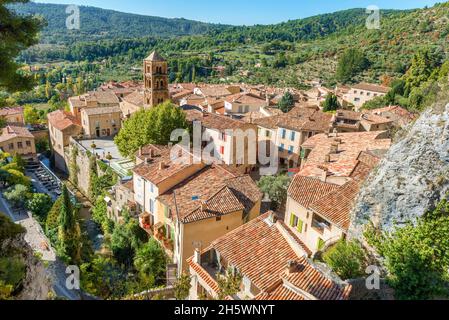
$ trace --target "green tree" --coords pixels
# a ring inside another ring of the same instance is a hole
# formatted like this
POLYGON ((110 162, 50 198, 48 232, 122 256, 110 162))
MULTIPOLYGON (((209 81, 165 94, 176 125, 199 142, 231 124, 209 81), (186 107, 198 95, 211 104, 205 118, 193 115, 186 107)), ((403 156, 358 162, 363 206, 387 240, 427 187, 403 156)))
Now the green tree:
POLYGON ((294 99, 293 95, 289 92, 286 92, 279 102, 278 105, 279 108, 282 112, 287 113, 294 107, 294 99))
POLYGON ((34 215, 40 218, 41 219, 46 219, 48 213, 51 209, 53 205, 53 202, 51 197, 47 194, 34 193, 36 194, 32 194, 30 198, 27 202, 27 207, 32 213, 34 215))
POLYGON ((229 267, 225 275, 217 274, 217 284, 219 288, 218 299, 223 300, 228 296, 232 296, 238 293, 240 289, 243 278, 238 271, 232 270, 229 267))
POLYGON ((7 122, 5 118, 2 116, 0 118, 0 129, 1 129, 7 126, 7 122))
POLYGON ((328 112, 335 111, 340 108, 340 103, 339 105, 338 99, 336 95, 332 93, 328 94, 324 102, 323 103, 323 110, 324 112, 328 112))
POLYGON ((113 259, 99 255, 96 255, 92 260, 81 265, 80 269, 81 273, 81 286, 83 290, 95 296, 105 299, 120 299, 125 293, 124 274, 125 272, 117 266, 113 259))
POLYGON ((369 62, 365 56, 365 54, 358 49, 352 48, 348 49, 340 56, 337 67, 336 76, 337 80, 343 83, 346 83, 352 81, 354 76, 365 70, 369 66, 369 62))
POLYGON ((30 105, 26 105, 24 108, 24 118, 26 123, 29 124, 36 124, 40 123, 40 117, 38 112, 37 109, 30 105))
POLYGON ((178 129, 188 129, 188 124, 184 112, 169 101, 148 110, 143 110, 136 113, 128 120, 124 124, 118 135, 116 136, 115 141, 121 154, 126 157, 132 156, 139 148, 149 144, 156 144, 167 145, 170 141, 170 137, 173 130, 178 129))
POLYGON ((134 265, 139 274, 141 278, 146 280, 147 283, 160 284, 164 283, 165 277, 167 259, 165 254, 159 243, 153 238, 137 250, 134 260, 134 265))
POLYGON ((0 45, 1 49, 0 62, 1 69, 0 76, 0 88, 12 92, 23 90, 31 90, 33 86, 33 77, 19 72, 20 65, 17 63, 16 59, 20 52, 33 45, 37 44, 38 40, 37 36, 40 29, 43 25, 42 21, 35 17, 22 15, 17 14, 9 5, 22 2, 28 2, 28 0, 5 0, 0 3, 0 15, 1 19, 0 38, 0 45))
POLYGON ((23 172, 25 171, 25 167, 26 163, 25 161, 20 154, 15 154, 13 157, 13 158, 12 162, 16 164, 20 171, 23 172))
POLYGON ((7 190, 4 194, 5 199, 13 205, 13 206, 18 207, 23 207, 25 204, 30 195, 30 192, 28 187, 23 185, 15 185, 7 190))
POLYGON ((376 248, 378 253, 385 259, 385 265, 388 271, 388 282, 395 290, 397 299, 422 300, 448 296, 447 284, 449 265, 449 239, 447 235, 449 228, 449 204, 448 200, 443 200, 434 211, 426 213, 423 217, 418 218, 415 224, 410 223, 404 227, 395 229, 391 232, 382 232, 369 225, 364 235, 370 245, 376 248))
POLYGON ((340 241, 323 254, 323 259, 333 270, 336 274, 340 276, 343 280, 359 278, 365 275, 365 271, 366 259, 364 250, 358 242, 354 241, 350 241, 340 240, 340 241))
POLYGON ((285 201, 287 197, 287 190, 290 182, 290 178, 286 175, 280 175, 276 176, 266 176, 262 177, 258 183, 258 186, 263 193, 272 201, 272 209, 276 209, 280 207, 285 201))
POLYGON ((24 234, 26 231, 24 227, 20 225, 15 223, 7 216, 4 213, 0 212, 0 243, 2 243, 6 240, 9 239, 14 238, 19 235, 24 234))
POLYGON ((429 79, 433 71, 438 67, 439 63, 438 59, 435 55, 431 53, 429 49, 425 49, 417 52, 414 56, 410 67, 407 72, 404 76, 405 86, 405 96, 409 96, 411 92, 429 79))
POLYGON ((98 196, 94 206, 91 211, 92 211, 92 219, 99 225, 100 225, 104 234, 110 234, 113 232, 114 226, 113 222, 108 218, 107 213, 107 206, 106 201, 105 201, 103 196, 98 196))
POLYGON ((185 300, 188 298, 191 287, 191 278, 188 274, 184 273, 177 279, 177 280, 174 285, 174 295, 177 300, 185 300))
POLYGON ((81 234, 80 227, 77 221, 77 211, 72 202, 70 195, 66 186, 63 186, 61 198, 61 204, 58 219, 58 253, 61 257, 69 262, 76 262, 80 261, 81 253, 81 234))

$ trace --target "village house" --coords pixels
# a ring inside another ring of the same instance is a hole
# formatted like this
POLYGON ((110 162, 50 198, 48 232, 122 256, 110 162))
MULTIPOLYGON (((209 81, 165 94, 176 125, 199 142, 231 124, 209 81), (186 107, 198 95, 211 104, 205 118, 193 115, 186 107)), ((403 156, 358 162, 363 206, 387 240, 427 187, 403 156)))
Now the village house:
MULTIPOLYGON (((186 163, 174 161, 171 148, 164 146, 156 146, 150 145, 141 149, 137 156, 137 166, 133 169, 134 197, 137 211, 140 215, 140 226, 160 241, 167 253, 178 267, 179 272, 187 270, 186 259, 193 253, 194 243, 200 243, 204 246, 209 245, 211 241, 259 215, 262 195, 250 177, 239 173, 226 166, 190 162, 186 163)), ((187 152, 188 157, 194 157, 187 152)))
POLYGON ((81 112, 81 122, 83 130, 84 136, 91 139, 94 138, 102 138, 114 136, 118 133, 121 127, 122 117, 122 112, 119 106, 114 106, 112 107, 84 108, 81 112))
POLYGON ((314 253, 322 250, 340 240, 346 237, 350 224, 350 213, 361 186, 373 168, 381 160, 376 156, 366 151, 362 151, 357 158, 355 166, 353 170, 350 174, 347 182, 342 185, 329 182, 326 170, 320 178, 303 176, 301 172, 295 176, 289 187, 285 216, 285 222, 295 234, 314 253))
POLYGON ((71 113, 60 110, 47 114, 48 121, 48 125, 50 140, 51 145, 55 161, 55 167, 63 172, 68 172, 68 167, 65 160, 65 148, 69 146, 71 137, 81 135, 83 130, 80 121, 74 117, 71 113))
POLYGON ((137 90, 132 93, 128 95, 121 99, 120 103, 120 107, 122 114, 125 119, 130 118, 132 114, 144 109, 144 92, 139 90, 137 90))
POLYGON ((269 146, 275 146, 279 151, 280 165, 288 165, 289 168, 296 168, 299 164, 300 156, 300 148, 303 143, 315 135, 321 133, 328 132, 331 122, 332 115, 306 108, 296 108, 288 114, 284 114, 262 118, 252 122, 258 126, 258 140, 260 144, 264 142, 269 146))
POLYGON ((351 174, 358 163, 358 158, 361 151, 368 151, 373 154, 381 157, 387 152, 391 145, 392 141, 388 137, 387 132, 379 131, 365 132, 321 134, 312 137, 301 145, 301 159, 300 174, 308 177, 321 178, 326 173, 326 182, 342 185, 349 181, 351 174))
POLYGON ((118 107, 120 103, 119 98, 111 91, 93 91, 80 96, 70 97, 68 100, 71 114, 79 121, 81 122, 81 110, 89 108, 105 108, 118 107))
POLYGON ((217 279, 218 275, 224 276, 228 270, 236 272, 242 276, 240 291, 235 295, 224 298, 228 300, 260 300, 264 301, 277 300, 344 300, 348 299, 353 286, 339 280, 334 280, 324 274, 309 258, 311 253, 298 237, 287 227, 283 221, 277 219, 273 212, 269 212, 228 233, 214 241, 204 249, 198 248, 194 251, 194 256, 188 259, 191 281, 190 300, 209 299, 216 299, 220 297, 220 290, 217 279))
POLYGON ((1 118, 5 119, 6 123, 10 124, 11 125, 20 125, 18 126, 25 124, 24 117, 24 111, 23 107, 7 107, 3 108, 0 108, 0 118, 1 118))
POLYGON ((417 114, 412 113, 405 109, 399 106, 387 106, 389 107, 380 108, 366 111, 373 115, 374 115, 389 119, 392 123, 394 127, 402 128, 408 125, 413 122, 418 118, 417 114))
POLYGON ((386 131, 390 130, 393 126, 393 120, 370 112, 358 112, 347 110, 337 110, 332 120, 333 123, 331 131, 335 129, 339 132, 351 132, 374 131, 386 131))
POLYGON ((139 89, 143 88, 143 84, 136 81, 132 81, 118 82, 110 81, 98 87, 97 91, 110 91, 114 93, 119 99, 123 99, 123 98, 139 89))
POLYGON ((194 94, 206 98, 213 98, 217 99, 224 98, 228 96, 240 93, 241 89, 242 88, 238 85, 203 85, 196 87, 194 90, 194 94))
POLYGON ((386 95, 390 91, 389 87, 373 84, 361 83, 350 87, 349 91, 343 95, 343 99, 346 103, 355 107, 355 111, 358 111, 365 103, 374 99, 377 97, 382 97, 386 95))
POLYGON ((238 93, 233 95, 227 96, 224 101, 225 113, 228 115, 243 115, 249 112, 255 112, 260 110, 260 109, 269 105, 269 102, 255 95, 248 93, 238 93))
POLYGON ((35 139, 28 129, 24 127, 18 127, 9 125, 4 128, 0 129, 0 147, 3 151, 12 155, 20 155, 26 158, 34 158, 36 155, 35 139))
POLYGON ((248 123, 221 115, 199 111, 194 109, 183 110, 185 111, 188 122, 196 121, 201 123, 203 135, 207 136, 210 140, 201 142, 204 149, 210 143, 212 144, 211 159, 214 158, 227 165, 233 166, 237 168, 242 172, 249 173, 255 166, 257 159, 257 127, 253 124, 248 123))
POLYGON ((350 223, 350 212, 361 187, 371 171, 378 163, 391 146, 391 139, 386 139, 386 132, 355 132, 347 133, 319 134, 306 141, 301 147, 301 153, 302 161, 299 173, 294 178, 288 190, 285 218, 285 222, 291 229, 307 246, 314 253, 320 251, 346 236, 350 223))

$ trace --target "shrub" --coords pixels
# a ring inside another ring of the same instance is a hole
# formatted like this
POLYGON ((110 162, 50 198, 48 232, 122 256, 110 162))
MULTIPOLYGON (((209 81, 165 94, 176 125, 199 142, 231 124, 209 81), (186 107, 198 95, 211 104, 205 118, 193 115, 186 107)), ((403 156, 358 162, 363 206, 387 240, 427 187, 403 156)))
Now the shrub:
POLYGON ((323 259, 333 270, 337 274, 344 280, 358 278, 363 276, 366 262, 365 252, 359 243, 355 241, 348 242, 344 240, 341 240, 327 251, 323 255, 323 259))

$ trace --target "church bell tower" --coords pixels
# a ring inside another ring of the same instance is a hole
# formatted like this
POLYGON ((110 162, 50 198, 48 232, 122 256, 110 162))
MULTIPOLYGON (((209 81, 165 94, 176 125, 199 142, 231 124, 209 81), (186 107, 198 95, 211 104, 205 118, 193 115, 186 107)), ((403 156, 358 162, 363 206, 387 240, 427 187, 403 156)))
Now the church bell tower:
POLYGON ((167 61, 163 58, 154 50, 144 61, 144 85, 145 89, 144 96, 144 103, 146 108, 150 108, 160 104, 164 102, 169 99, 168 78, 168 65, 167 61))

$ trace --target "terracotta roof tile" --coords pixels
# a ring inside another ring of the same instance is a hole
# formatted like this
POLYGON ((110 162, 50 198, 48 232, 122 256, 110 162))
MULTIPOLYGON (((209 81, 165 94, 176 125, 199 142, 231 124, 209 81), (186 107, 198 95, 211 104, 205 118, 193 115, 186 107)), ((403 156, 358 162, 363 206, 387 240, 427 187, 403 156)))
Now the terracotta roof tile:
POLYGON ((61 131, 62 131, 72 126, 78 126, 82 125, 80 123, 71 113, 60 110, 58 110, 48 114, 47 117, 50 124, 55 128, 61 131))
MULTIPOLYGON (((235 267, 244 276, 249 278, 251 282, 261 293, 254 298, 258 300, 293 300, 318 299, 328 300, 337 299, 346 299, 351 287, 345 284, 337 284, 316 269, 306 257, 297 255, 279 229, 280 220, 273 224, 267 221, 271 213, 271 211, 238 228, 213 242, 203 253, 213 249, 219 252, 220 256, 227 264, 235 267), (288 275, 286 271, 289 262, 296 262, 298 268, 288 275)), ((206 271, 198 265, 193 264, 190 258, 189 264, 203 280, 210 283, 210 287, 217 293, 218 288, 214 287, 216 283, 206 271)))
POLYGON ((27 138, 34 139, 34 136, 30 133, 28 129, 24 127, 11 126, 7 126, 2 129, 1 128, 0 142, 4 142, 10 140, 10 139, 19 137, 20 138, 27 138))
POLYGON ((339 186, 334 184, 327 183, 315 178, 305 177, 300 175, 296 175, 290 185, 288 191, 288 195, 299 204, 305 208, 308 208, 311 204, 339 188, 339 186))

